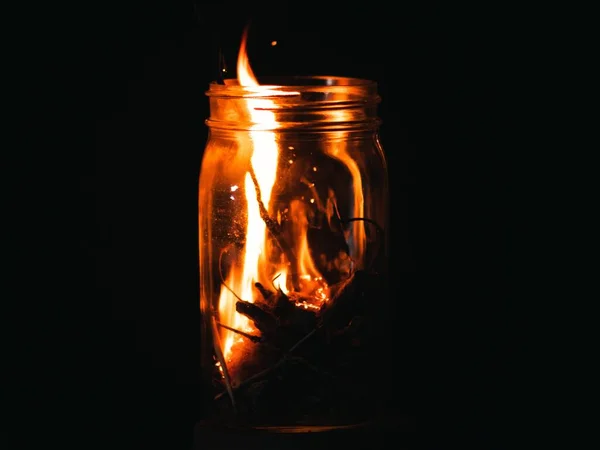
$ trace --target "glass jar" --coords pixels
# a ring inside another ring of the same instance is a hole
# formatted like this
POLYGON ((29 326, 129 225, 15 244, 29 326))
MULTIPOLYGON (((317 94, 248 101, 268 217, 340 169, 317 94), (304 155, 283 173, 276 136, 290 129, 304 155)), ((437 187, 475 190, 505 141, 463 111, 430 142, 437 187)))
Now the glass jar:
POLYGON ((382 297, 386 273, 386 232, 388 221, 388 184, 385 158, 378 137, 377 106, 380 100, 375 81, 336 77, 289 77, 260 80, 260 86, 241 86, 234 80, 211 84, 207 94, 210 101, 209 136, 202 161, 199 185, 199 232, 200 302, 202 321, 202 372, 209 390, 207 420, 227 426, 278 431, 318 431, 357 426, 373 418, 384 392, 381 388, 385 374, 378 318, 384 314, 382 297))

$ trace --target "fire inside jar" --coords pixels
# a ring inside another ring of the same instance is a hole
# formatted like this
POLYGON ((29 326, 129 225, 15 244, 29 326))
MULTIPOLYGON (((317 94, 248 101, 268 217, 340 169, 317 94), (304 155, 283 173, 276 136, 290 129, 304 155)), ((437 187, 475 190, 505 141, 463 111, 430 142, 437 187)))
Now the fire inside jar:
MULTIPOLYGON (((309 132, 278 132, 278 110, 288 103, 309 102, 315 97, 289 89, 260 86, 249 65, 243 38, 238 59, 238 80, 226 80, 226 85, 244 87, 253 94, 212 105, 225 110, 223 117, 244 117, 246 132, 213 128, 203 160, 200 181, 200 220, 201 305, 206 330, 205 341, 210 341, 212 397, 216 419, 255 426, 312 425, 350 425, 369 418, 374 409, 373 388, 377 385, 375 321, 373 311, 382 297, 381 258, 383 254, 385 215, 385 163, 374 131, 345 129, 309 132), (382 169, 374 170, 369 158, 376 160, 382 169)), ((327 112, 342 121, 352 122, 353 114, 345 104, 327 112)), ((317 102, 314 108, 303 106, 303 113, 308 115, 325 104, 317 102)))

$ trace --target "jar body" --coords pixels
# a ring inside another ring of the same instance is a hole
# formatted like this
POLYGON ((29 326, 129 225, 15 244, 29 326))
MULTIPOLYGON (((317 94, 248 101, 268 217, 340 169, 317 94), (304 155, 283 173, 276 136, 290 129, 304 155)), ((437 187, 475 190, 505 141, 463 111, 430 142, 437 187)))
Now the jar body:
MULTIPOLYGON (((386 231, 388 220, 388 192, 386 163, 375 127, 313 127, 309 126, 281 128, 242 124, 238 126, 212 126, 201 166, 199 186, 200 303, 202 320, 202 373, 209 388, 207 420, 224 425, 279 430, 315 430, 357 425, 372 418, 382 394, 378 387, 382 374, 378 316, 382 314, 381 292, 386 271, 386 231)), ((225 106, 221 98, 218 109, 225 106)))

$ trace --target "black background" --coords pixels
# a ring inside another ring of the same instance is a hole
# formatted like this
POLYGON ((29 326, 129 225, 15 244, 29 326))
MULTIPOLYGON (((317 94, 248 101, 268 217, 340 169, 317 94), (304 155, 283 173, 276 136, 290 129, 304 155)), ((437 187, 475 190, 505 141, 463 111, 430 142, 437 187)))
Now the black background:
POLYGON ((514 284, 517 270, 514 213, 516 172, 514 164, 516 118, 519 66, 518 20, 498 5, 430 6, 391 2, 292 2, 235 4, 157 0, 142 3, 127 3, 108 9, 98 33, 94 72, 97 101, 96 173, 94 191, 99 240, 92 250, 97 264, 96 288, 113 304, 110 359, 111 429, 122 448, 191 449, 193 424, 200 418, 198 277, 197 256, 197 181, 207 130, 208 103, 204 92, 217 73, 217 47, 223 48, 232 77, 242 29, 252 17, 249 41, 249 58, 256 74, 325 74, 369 78, 378 82, 381 98, 381 139, 389 164, 391 196, 391 271, 394 279, 388 307, 397 324, 388 335, 397 344, 374 386, 374 395, 382 395, 377 386, 389 385, 389 413, 411 418, 422 437, 440 440, 442 448, 481 439, 490 448, 508 439, 522 423, 524 406, 515 402, 519 375, 514 370, 520 330, 519 298, 514 284))

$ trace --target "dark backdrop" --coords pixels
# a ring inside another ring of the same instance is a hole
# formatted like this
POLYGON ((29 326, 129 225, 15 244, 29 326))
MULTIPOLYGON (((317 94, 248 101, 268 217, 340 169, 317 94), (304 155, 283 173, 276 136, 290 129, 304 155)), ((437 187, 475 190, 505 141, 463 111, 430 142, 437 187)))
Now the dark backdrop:
POLYGON ((391 195, 391 268, 393 283, 388 307, 396 322, 389 335, 396 344, 376 384, 390 385, 389 412, 411 418, 425 437, 458 436, 463 440, 486 439, 489 444, 508 437, 518 424, 518 407, 513 406, 511 359, 518 339, 514 310, 517 301, 511 290, 511 156, 508 135, 513 124, 510 112, 515 64, 512 59, 514 32, 499 7, 421 7, 397 2, 281 2, 271 5, 248 2, 243 6, 185 1, 156 0, 142 3, 126 3, 107 10, 97 37, 96 91, 98 95, 96 188, 99 242, 94 250, 97 262, 97 288, 112 302, 111 359, 112 430, 123 448, 190 449, 193 424, 203 415, 200 402, 197 240, 197 181, 207 130, 203 122, 208 115, 207 86, 216 76, 218 46, 222 47, 233 76, 241 32, 251 17, 250 60, 256 74, 326 74, 376 79, 381 94, 382 142, 389 164, 391 195))

